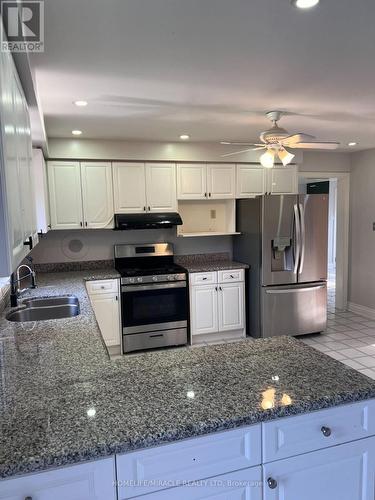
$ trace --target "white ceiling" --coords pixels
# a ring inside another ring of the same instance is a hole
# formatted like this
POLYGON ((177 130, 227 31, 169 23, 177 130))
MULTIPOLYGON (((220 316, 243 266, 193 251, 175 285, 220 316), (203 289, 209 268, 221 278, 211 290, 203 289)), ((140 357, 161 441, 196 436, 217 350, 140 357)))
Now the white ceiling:
POLYGON ((85 138, 99 138, 173 141, 182 133, 191 134, 191 141, 256 140, 260 131, 269 127, 263 113, 274 108, 291 112, 280 123, 292 132, 305 131, 326 140, 358 141, 361 148, 375 147, 375 0, 322 0, 318 8, 310 11, 297 10, 284 0, 46 0, 46 30, 45 53, 32 57, 49 137, 71 137, 71 129, 83 129, 85 138), (85 108, 76 108, 71 102, 77 99, 86 99, 90 104, 85 108))

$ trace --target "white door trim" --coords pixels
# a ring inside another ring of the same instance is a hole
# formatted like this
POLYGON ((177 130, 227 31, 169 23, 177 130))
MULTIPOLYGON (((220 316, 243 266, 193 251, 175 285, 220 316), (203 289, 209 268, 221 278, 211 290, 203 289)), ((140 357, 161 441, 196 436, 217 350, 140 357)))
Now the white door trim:
POLYGON ((349 248, 349 213, 350 179, 350 173, 326 172, 305 172, 301 171, 298 175, 299 179, 337 179, 337 224, 336 243, 337 247, 336 260, 336 308, 347 310, 348 300, 348 270, 349 248))

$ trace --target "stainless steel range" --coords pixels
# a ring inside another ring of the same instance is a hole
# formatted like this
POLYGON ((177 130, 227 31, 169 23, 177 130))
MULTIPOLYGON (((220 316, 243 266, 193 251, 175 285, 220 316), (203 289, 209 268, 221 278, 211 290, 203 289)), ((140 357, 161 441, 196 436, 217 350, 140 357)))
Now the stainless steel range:
POLYGON ((121 276, 121 298, 123 349, 124 353, 146 349, 187 344, 188 297, 187 293, 186 270, 173 262, 173 246, 169 243, 153 243, 137 245, 115 245, 115 267, 121 276))

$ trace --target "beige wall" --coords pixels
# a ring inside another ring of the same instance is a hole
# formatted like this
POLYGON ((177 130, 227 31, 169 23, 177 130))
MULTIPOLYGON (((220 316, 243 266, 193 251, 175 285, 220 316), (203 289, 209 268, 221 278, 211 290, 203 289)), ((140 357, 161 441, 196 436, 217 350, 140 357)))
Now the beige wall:
MULTIPOLYGON (((191 143, 187 142, 169 143, 147 142, 132 142, 113 140, 67 139, 49 139, 49 158, 58 159, 92 159, 150 161, 182 161, 233 162, 249 162, 259 163, 259 157, 261 153, 252 151, 240 155, 224 158, 221 156, 226 153, 239 150, 243 148, 237 146, 233 147, 214 143, 191 143)), ((298 151, 296 155, 296 163, 301 163, 303 158, 302 152, 298 151)))
POLYGON ((372 226, 375 221, 375 149, 352 154, 351 159, 350 217, 350 242, 349 265, 349 301, 375 310, 375 233, 372 226))
POLYGON ((312 172, 350 172, 350 154, 342 152, 327 152, 311 151, 309 152, 304 152, 303 157, 303 161, 299 167, 299 171, 312 172))

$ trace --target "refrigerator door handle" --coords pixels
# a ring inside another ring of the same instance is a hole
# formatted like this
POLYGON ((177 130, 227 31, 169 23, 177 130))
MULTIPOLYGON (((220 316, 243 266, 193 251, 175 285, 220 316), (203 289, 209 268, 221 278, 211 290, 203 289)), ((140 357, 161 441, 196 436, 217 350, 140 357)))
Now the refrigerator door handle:
POLYGON ((307 292, 309 291, 322 289, 326 288, 326 284, 323 285, 302 287, 300 288, 277 289, 273 290, 266 290, 266 294, 287 294, 292 293, 307 292))
POLYGON ((305 223, 305 219, 304 206, 300 202, 299 207, 300 216, 301 232, 301 252, 300 257, 299 274, 302 274, 304 266, 305 254, 305 244, 306 240, 305 236, 306 236, 305 223))
POLYGON ((301 229, 300 216, 297 204, 294 204, 294 213, 295 233, 296 237, 295 240, 295 245, 294 266, 293 273, 297 275, 300 260, 301 248, 301 229))

